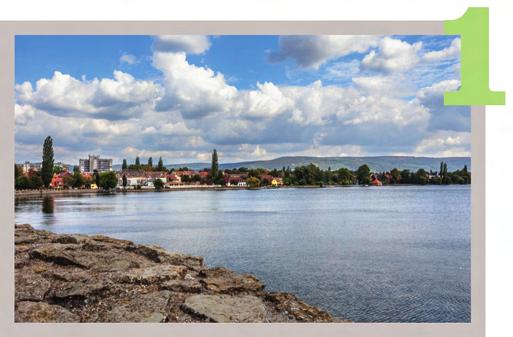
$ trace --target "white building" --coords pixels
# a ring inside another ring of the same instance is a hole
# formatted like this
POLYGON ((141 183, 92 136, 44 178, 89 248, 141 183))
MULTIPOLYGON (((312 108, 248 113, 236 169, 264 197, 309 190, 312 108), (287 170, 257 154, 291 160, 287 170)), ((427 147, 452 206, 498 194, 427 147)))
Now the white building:
POLYGON ((247 183, 245 181, 241 181, 237 183, 237 186, 240 187, 247 187, 247 183))
POLYGON ((79 168, 82 173, 92 173, 96 170, 99 172, 103 172, 112 171, 112 159, 100 159, 100 155, 89 155, 88 159, 79 159, 79 168))
POLYGON ((22 170, 23 174, 27 174, 30 170, 39 171, 40 171, 41 167, 41 163, 32 163, 28 161, 27 161, 21 165, 22 170))

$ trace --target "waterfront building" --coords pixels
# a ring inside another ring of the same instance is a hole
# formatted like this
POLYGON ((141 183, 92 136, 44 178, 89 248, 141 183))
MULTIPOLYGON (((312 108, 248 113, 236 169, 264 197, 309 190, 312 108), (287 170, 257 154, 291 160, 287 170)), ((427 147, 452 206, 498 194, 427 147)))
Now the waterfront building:
POLYGON ((271 186, 276 187, 283 185, 283 179, 278 177, 274 178, 273 178, 271 182, 271 186))
POLYGON ((123 186, 123 176, 125 176, 127 180, 127 188, 135 189, 139 187, 153 185, 148 183, 156 179, 160 179, 164 184, 168 182, 168 175, 167 171, 149 171, 128 169, 126 170, 122 170, 117 173, 118 181, 118 186, 123 186))
POLYGON ((40 171, 41 167, 41 163, 32 163, 28 161, 26 161, 22 164, 21 165, 22 173, 25 174, 32 170, 33 171, 40 171))
POLYGON ((70 177, 73 175, 66 170, 60 173, 54 173, 54 174, 51 181, 50 186, 51 187, 55 189, 61 189, 67 187, 72 187, 70 186, 66 186, 65 183, 65 179, 66 177, 70 177))
POLYGON ((97 155, 89 155, 88 158, 79 160, 79 166, 80 172, 85 173, 91 173, 95 171, 102 172, 112 171, 112 159, 104 159, 97 155))
POLYGON ((174 172, 177 176, 181 177, 186 176, 192 177, 193 175, 197 174, 197 172, 190 170, 178 170, 174 172))

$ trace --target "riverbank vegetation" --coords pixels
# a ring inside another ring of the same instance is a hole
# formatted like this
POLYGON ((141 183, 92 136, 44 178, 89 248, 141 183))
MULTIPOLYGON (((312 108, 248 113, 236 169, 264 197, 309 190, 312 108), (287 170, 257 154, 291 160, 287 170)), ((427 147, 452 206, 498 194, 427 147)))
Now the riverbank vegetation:
POLYGON ((73 167, 73 173, 67 171, 67 167, 58 166, 54 165, 53 139, 49 136, 44 140, 42 154, 42 163, 39 169, 31 169, 24 171, 19 165, 15 165, 15 189, 19 190, 48 188, 61 189, 100 188, 104 190, 109 190, 119 187, 125 189, 141 188, 145 187, 159 190, 178 185, 206 185, 224 187, 243 187, 252 188, 290 186, 369 185, 375 186, 408 184, 417 185, 429 185, 471 184, 471 174, 466 165, 462 168, 452 172, 448 171, 447 163, 442 161, 439 170, 435 171, 420 168, 415 171, 407 169, 394 168, 389 171, 375 172, 368 164, 363 164, 354 170, 345 167, 334 169, 323 170, 314 164, 270 170, 262 168, 242 168, 220 170, 217 150, 213 149, 210 168, 197 171, 184 167, 177 170, 173 169, 167 170, 160 156, 157 166, 154 166, 152 156, 148 158, 147 164, 141 164, 140 158, 136 157, 134 164, 128 164, 126 159, 123 159, 122 168, 118 173, 113 171, 86 173, 80 171, 78 166, 73 167))

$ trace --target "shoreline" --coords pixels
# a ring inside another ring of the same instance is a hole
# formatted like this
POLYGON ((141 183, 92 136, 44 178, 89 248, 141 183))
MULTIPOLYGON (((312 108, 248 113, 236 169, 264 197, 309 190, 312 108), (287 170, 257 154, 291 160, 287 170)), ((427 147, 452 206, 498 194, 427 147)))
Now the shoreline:
MULTIPOLYGON (((162 190, 158 191, 154 189, 125 189, 127 190, 118 189, 110 191, 106 191, 97 189, 63 189, 19 190, 15 190, 15 199, 24 199, 39 198, 47 196, 74 196, 92 194, 108 195, 112 194, 141 193, 158 193, 167 192, 190 191, 222 191, 245 190, 258 190, 267 189, 271 190, 288 189, 315 189, 328 188, 375 187, 373 186, 349 185, 326 185, 322 186, 316 185, 302 185, 271 187, 258 187, 254 188, 248 187, 231 187, 207 185, 184 185, 170 188, 163 188, 162 190)), ((422 187, 439 186, 471 186, 471 184, 462 184, 440 185, 429 184, 425 185, 407 184, 392 184, 390 185, 379 186, 376 188, 385 187, 405 187, 418 186, 422 187)))
POLYGON ((139 245, 127 240, 121 240, 101 235, 86 235, 58 234, 47 231, 33 229, 29 224, 15 225, 15 322, 22 322, 242 322, 350 322, 332 317, 328 312, 303 302, 293 294, 280 292, 267 292, 263 283, 252 274, 240 274, 224 268, 208 268, 201 257, 169 252, 158 246, 139 245))

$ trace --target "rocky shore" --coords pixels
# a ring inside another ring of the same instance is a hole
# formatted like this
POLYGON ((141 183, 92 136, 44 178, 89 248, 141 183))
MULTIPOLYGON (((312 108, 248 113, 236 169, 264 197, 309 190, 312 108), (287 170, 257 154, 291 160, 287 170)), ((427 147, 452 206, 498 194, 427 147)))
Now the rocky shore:
POLYGON ((129 241, 115 239, 104 236, 66 235, 32 229, 31 225, 15 225, 15 322, 331 322, 338 321, 325 311, 305 303, 292 294, 264 291, 264 285, 255 277, 248 274, 239 274, 223 268, 207 268, 200 257, 171 253, 159 247, 139 245, 129 241))

